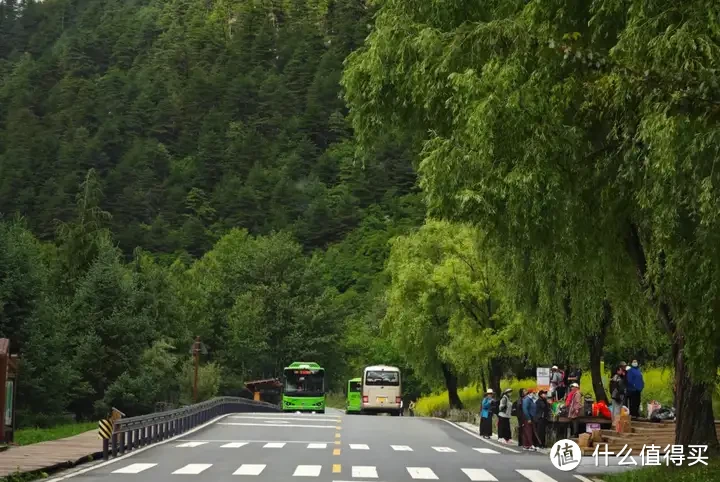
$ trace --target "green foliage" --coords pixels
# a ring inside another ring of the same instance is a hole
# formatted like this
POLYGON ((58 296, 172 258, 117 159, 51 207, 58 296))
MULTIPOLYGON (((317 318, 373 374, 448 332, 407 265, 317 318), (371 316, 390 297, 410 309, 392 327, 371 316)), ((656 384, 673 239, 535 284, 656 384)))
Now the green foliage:
POLYGON ((720 133, 717 112, 720 58, 718 22, 706 20, 720 14, 717 4, 640 1, 630 3, 602 0, 572 4, 564 1, 423 2, 391 0, 381 4, 374 29, 364 47, 350 55, 343 80, 355 130, 362 144, 370 146, 377 132, 397 128, 418 139, 422 150, 419 172, 430 215, 478 224, 501 250, 507 276, 517 286, 522 308, 541 317, 528 335, 539 333, 549 317, 555 326, 564 320, 571 343, 577 343, 577 333, 600 333, 594 326, 606 305, 631 336, 651 337, 658 328, 666 332, 673 349, 678 387, 678 411, 683 414, 678 433, 683 443, 716 443, 709 401, 720 361, 717 301, 720 297, 717 210, 719 175, 713 168, 720 133))
POLYGON ((80 434, 89 431, 97 429, 97 422, 87 422, 83 423, 78 423, 52 426, 52 428, 26 428, 17 430, 14 435, 14 443, 18 445, 27 445, 42 442, 60 439, 80 434))
MULTIPOLYGON (((208 400, 218 395, 220 384, 221 371, 219 366, 215 363, 210 363, 202 365, 198 369, 198 377, 197 402, 208 400)), ((194 372, 194 362, 190 359, 184 365, 178 377, 178 382, 180 386, 180 401, 184 404, 189 404, 193 403, 194 372)))
POLYGON ((376 307, 368 302, 382 293, 389 239, 420 223, 425 211, 417 195, 410 143, 396 132, 386 132, 372 154, 380 164, 366 165, 358 158, 339 84, 344 58, 363 42, 373 10, 357 0, 276 3, 222 0, 205 5, 184 1, 136 0, 120 3, 104 0, 96 2, 0 2, 0 204, 3 216, 24 215, 24 222, 0 219, 0 335, 12 338, 12 348, 23 356, 22 381, 18 386, 21 421, 52 420, 72 414, 77 419, 96 418, 115 406, 132 415, 188 401, 190 377, 183 361, 196 334, 209 350, 200 357, 203 398, 215 393, 247 395, 243 382, 249 378, 275 376, 290 359, 313 359, 328 367, 331 386, 362 367, 368 359, 405 364, 379 336, 376 307))

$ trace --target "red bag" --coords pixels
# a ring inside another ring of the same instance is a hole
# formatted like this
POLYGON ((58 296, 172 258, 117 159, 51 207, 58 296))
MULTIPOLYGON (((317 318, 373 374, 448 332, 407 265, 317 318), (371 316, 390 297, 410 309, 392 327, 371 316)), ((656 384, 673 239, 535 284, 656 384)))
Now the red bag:
POLYGON ((608 419, 612 419, 612 415, 609 409, 603 400, 596 403, 598 411, 600 417, 602 417, 608 419))

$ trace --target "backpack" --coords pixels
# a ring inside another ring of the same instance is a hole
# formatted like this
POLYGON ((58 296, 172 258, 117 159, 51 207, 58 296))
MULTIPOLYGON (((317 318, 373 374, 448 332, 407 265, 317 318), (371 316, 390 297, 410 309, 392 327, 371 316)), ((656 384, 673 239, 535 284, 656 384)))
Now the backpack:
POLYGON ((518 404, 522 402, 519 399, 518 401, 512 404, 511 415, 516 417, 519 416, 518 405, 518 404))
POLYGON ((499 404, 498 400, 494 399, 493 398, 490 409, 490 413, 491 415, 493 414, 497 415, 499 412, 499 404))

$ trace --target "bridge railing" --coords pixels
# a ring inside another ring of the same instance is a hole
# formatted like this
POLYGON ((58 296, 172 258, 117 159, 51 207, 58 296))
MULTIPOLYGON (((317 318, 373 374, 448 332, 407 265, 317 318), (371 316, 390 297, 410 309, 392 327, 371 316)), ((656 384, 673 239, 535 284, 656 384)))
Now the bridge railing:
POLYGON ((103 440, 103 457, 107 460, 111 453, 113 457, 124 454, 135 449, 170 438, 188 431, 221 415, 242 412, 281 412, 280 407, 269 403, 236 397, 218 397, 213 399, 177 409, 140 416, 120 419, 114 421, 112 434, 110 440, 103 440))

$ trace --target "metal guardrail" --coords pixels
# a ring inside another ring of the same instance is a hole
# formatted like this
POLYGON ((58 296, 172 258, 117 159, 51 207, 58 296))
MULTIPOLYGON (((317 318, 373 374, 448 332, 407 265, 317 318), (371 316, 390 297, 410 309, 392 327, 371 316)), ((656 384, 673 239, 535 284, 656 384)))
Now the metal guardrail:
POLYGON ((110 455, 114 457, 153 443, 164 440, 192 429, 221 415, 240 412, 281 412, 281 407, 269 403, 236 397, 219 397, 206 401, 173 410, 146 415, 115 420, 110 440, 103 440, 103 457, 106 461, 110 455))

